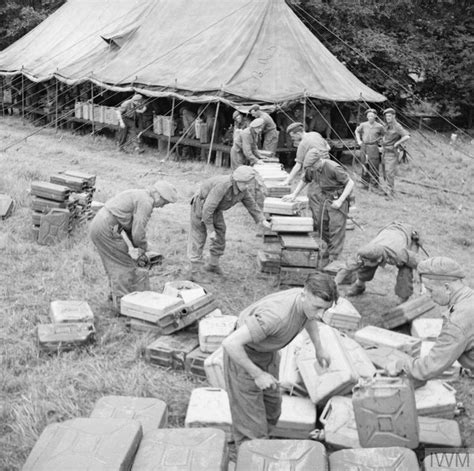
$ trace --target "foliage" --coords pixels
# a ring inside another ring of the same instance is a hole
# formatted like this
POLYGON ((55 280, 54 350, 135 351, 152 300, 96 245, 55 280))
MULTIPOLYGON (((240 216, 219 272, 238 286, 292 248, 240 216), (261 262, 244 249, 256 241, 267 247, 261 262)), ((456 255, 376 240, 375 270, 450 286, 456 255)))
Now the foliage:
POLYGON ((308 0, 293 6, 295 12, 326 46, 364 82, 386 95, 391 102, 402 106, 419 104, 419 98, 436 104, 443 115, 453 118, 463 114, 462 124, 472 125, 474 109, 474 85, 471 74, 474 68, 473 3, 466 1, 445 2, 436 0, 354 1, 335 0, 323 2, 308 0), (421 75, 424 79, 417 82, 409 77, 408 73, 421 75))

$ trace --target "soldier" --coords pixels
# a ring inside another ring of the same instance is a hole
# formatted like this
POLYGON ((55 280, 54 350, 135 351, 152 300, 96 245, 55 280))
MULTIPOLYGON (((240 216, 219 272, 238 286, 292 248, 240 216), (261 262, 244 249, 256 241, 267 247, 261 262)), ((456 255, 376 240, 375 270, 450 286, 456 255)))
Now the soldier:
POLYGON ((383 163, 385 170, 386 179, 389 189, 390 195, 394 197, 395 179, 399 162, 399 146, 410 138, 409 134, 397 121, 395 117, 396 114, 394 108, 389 108, 383 111, 386 122, 384 135, 382 140, 383 156, 383 163))
POLYGON ((263 140, 263 145, 262 143, 263 150, 269 151, 274 155, 276 155, 279 134, 277 130, 276 125, 274 121, 268 113, 264 112, 260 109, 259 105, 253 105, 249 111, 250 115, 254 118, 258 118, 263 120, 262 132, 263 140))
POLYGON ((336 276, 337 285, 351 273, 356 272, 357 278, 345 295, 350 296, 357 296, 365 292, 367 282, 372 280, 378 267, 387 264, 398 267, 398 272, 395 293, 403 303, 413 294, 413 271, 417 266, 419 259, 418 255, 419 237, 410 225, 397 222, 392 222, 379 231, 376 237, 357 251, 356 256, 346 262, 346 268, 342 269, 336 276))
POLYGON ((465 369, 474 370, 474 291, 463 283, 464 274, 460 265, 452 259, 445 257, 434 257, 420 262, 417 269, 424 287, 435 303, 449 308, 444 317, 441 332, 429 354, 421 358, 411 358, 394 362, 387 367, 388 374, 394 376, 405 370, 409 377, 421 381, 426 381, 437 377, 457 360, 465 369))
POLYGON ((148 270, 138 268, 136 262, 140 256, 148 250, 148 244, 146 234, 146 227, 151 216, 154 208, 160 208, 169 203, 175 203, 177 199, 177 192, 175 187, 166 181, 158 181, 154 186, 148 189, 134 189, 125 191, 108 200, 92 221, 90 229, 90 236, 99 253, 109 280, 112 300, 116 309, 118 309, 121 297, 131 292, 149 290, 149 281, 148 270), (121 231, 125 231, 135 248, 130 250, 121 235, 121 231))
POLYGON ((231 168, 233 170, 242 165, 248 165, 252 166, 262 158, 258 151, 257 144, 259 136, 262 131, 264 122, 261 118, 253 119, 248 128, 244 129, 238 133, 234 134, 234 140, 230 155, 231 161, 231 168))
POLYGON ((118 114, 120 129, 118 135, 119 150, 122 152, 126 152, 125 147, 127 143, 127 138, 129 134, 132 134, 130 141, 136 140, 136 149, 139 153, 143 152, 137 126, 137 114, 146 112, 146 107, 143 96, 141 94, 135 93, 132 98, 124 101, 119 107, 118 114))
POLYGON ((305 132, 304 129, 303 123, 299 122, 296 122, 289 125, 286 130, 292 140, 293 144, 297 146, 297 150, 295 164, 286 180, 282 182, 282 185, 289 185, 294 179, 301 169, 306 170, 307 167, 311 167, 316 161, 322 158, 329 158, 329 153, 330 147, 326 140, 317 132, 305 132))
POLYGON ((381 161, 380 156, 379 147, 385 131, 383 125, 376 121, 377 114, 373 108, 366 111, 367 121, 362 123, 356 128, 355 133, 356 140, 360 147, 361 157, 365 170, 362 175, 363 189, 369 189, 369 186, 372 182, 375 186, 379 186, 379 169, 381 161))
POLYGON ((191 263, 191 277, 195 278, 199 276, 200 267, 202 262, 203 249, 208 235, 210 240, 210 256, 209 263, 204 267, 206 271, 223 274, 218 262, 225 251, 225 241, 226 228, 223 211, 228 210, 239 202, 242 202, 257 224, 261 224, 266 228, 272 227, 264 218, 262 211, 260 210, 251 194, 255 178, 255 170, 248 166, 239 166, 232 174, 212 177, 202 182, 199 189, 195 194, 191 201, 190 229, 188 243, 188 257, 191 263))
POLYGON ((281 395, 278 381, 279 359, 279 350, 289 344, 302 329, 306 329, 315 348, 316 358, 319 364, 324 367, 329 365, 330 359, 320 339, 317 321, 321 320, 323 312, 335 303, 338 297, 336 285, 330 276, 319 273, 309 276, 305 283, 304 289, 296 288, 275 293, 267 296, 243 310, 239 317, 237 329, 223 341, 224 355, 224 374, 232 415, 234 439, 237 447, 245 440, 264 438, 268 438, 272 427, 277 424, 281 411, 281 395))
POLYGON ((308 197, 314 223, 314 230, 319 232, 321 238, 327 245, 326 249, 322 254, 322 263, 330 263, 338 258, 342 251, 345 239, 347 218, 349 207, 349 197, 354 186, 354 182, 340 165, 326 158, 319 158, 318 155, 313 155, 314 161, 313 165, 306 168, 304 175, 294 192, 283 197, 283 201, 293 201, 308 183, 312 183, 308 188, 308 197))

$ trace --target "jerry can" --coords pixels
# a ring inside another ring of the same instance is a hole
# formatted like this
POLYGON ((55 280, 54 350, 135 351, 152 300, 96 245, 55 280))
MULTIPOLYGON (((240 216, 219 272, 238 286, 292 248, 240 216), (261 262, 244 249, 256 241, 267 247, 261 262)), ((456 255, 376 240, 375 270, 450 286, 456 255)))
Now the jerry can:
POLYGON ((356 374, 357 378, 372 378, 376 373, 376 369, 363 347, 354 340, 341 332, 340 337, 342 341, 342 345, 345 350, 347 358, 348 358, 356 374))
POLYGON ((47 214, 42 215, 40 218, 40 225, 38 237, 38 243, 41 245, 54 245, 67 237, 71 229, 70 223, 71 221, 71 212, 67 209, 62 209, 53 209, 47 214))
POLYGON ((92 323, 74 323, 55 324, 39 324, 37 327, 38 343, 40 350, 47 352, 67 351, 77 347, 86 345, 95 340, 95 329, 92 323))
POLYGON ((457 406, 456 397, 456 390, 447 383, 440 380, 430 380, 423 386, 415 390, 415 398, 418 415, 449 419, 454 418, 457 406))
POLYGON ((121 314, 130 317, 136 318, 150 322, 158 323, 158 320, 162 318, 174 310, 175 308, 180 307, 184 304, 183 300, 177 297, 168 296, 163 294, 151 291, 146 291, 142 292, 133 292, 122 297, 121 302, 121 314))
POLYGON ((411 328, 411 336, 419 338, 423 340, 434 341, 437 339, 441 332, 443 322, 443 318, 417 318, 412 321, 411 328))
POLYGON ((205 296, 206 292, 201 286, 191 281, 184 280, 180 281, 176 281, 166 282, 163 290, 163 294, 174 297, 178 297, 182 299, 186 303, 194 301, 205 296))
POLYGON ((423 315, 426 315, 436 310, 436 305, 429 296, 425 295, 411 299, 391 309, 383 314, 381 319, 383 327, 387 329, 391 329, 405 324, 423 315))
POLYGON ((110 395, 100 398, 96 403, 89 417, 97 419, 132 419, 138 421, 142 427, 143 433, 166 427, 168 412, 166 403, 160 399, 143 397, 135 397, 110 395))
POLYGON ((442 447, 462 447, 462 441, 458 421, 440 418, 419 416, 418 421, 419 419, 420 435, 420 443, 426 445, 442 447))
POLYGON ((22 469, 24 471, 102 470, 113 471, 127 471, 131 468, 134 457, 142 437, 142 428, 138 421, 126 419, 111 419, 78 418, 48 425, 41 434, 22 469))
POLYGON ((7 218, 11 215, 13 209, 14 203, 12 198, 8 195, 4 194, 0 194, 0 219, 3 220, 7 218))
POLYGON ((299 395, 306 396, 308 395, 301 376, 299 372, 296 359, 302 347, 309 338, 307 332, 303 330, 287 345, 282 349, 280 351, 279 380, 280 388, 292 395, 299 395))
POLYGON ((206 379, 206 374, 205 370, 204 365, 205 360, 209 357, 209 354, 202 352, 200 348, 193 349, 193 351, 186 355, 185 364, 185 371, 189 374, 197 377, 200 379, 206 379))
POLYGON ((378 347, 374 348, 368 348, 365 350, 367 355, 377 369, 385 370, 389 364, 398 360, 406 361, 411 359, 410 355, 403 352, 394 348, 386 347, 378 347))
MULTIPOLYGON (((440 379, 446 381, 454 380, 458 378, 461 370, 461 366, 459 362, 455 361, 451 366, 442 372, 436 377, 432 379, 440 379)), ((432 348, 434 347, 435 343, 434 341, 422 341, 420 356, 422 358, 428 355, 432 348)))
POLYGON ((361 448, 357 428, 351 396, 332 396, 326 404, 320 416, 320 421, 323 426, 323 430, 317 435, 317 440, 323 440, 328 444, 338 449, 345 448, 361 448))
POLYGON ((301 203, 297 201, 284 201, 280 198, 270 197, 266 197, 264 201, 263 211, 264 213, 282 215, 286 215, 290 216, 299 214, 301 203))
POLYGON ((216 428, 224 431, 228 442, 232 440, 232 420, 228 396, 226 391, 218 388, 197 388, 192 391, 187 410, 185 420, 185 427, 190 428, 196 428, 205 427, 216 428))
POLYGON ((237 458, 237 463, 235 471, 265 471, 276 470, 306 471, 327 470, 327 457, 325 448, 322 444, 314 441, 306 440, 273 440, 257 439, 244 442, 240 447, 237 458))
POLYGON ((228 315, 219 317, 205 318, 199 322, 199 345, 202 352, 211 353, 215 351, 219 348, 226 337, 235 330, 236 324, 238 319, 237 316, 232 316, 228 315))
POLYGON ((36 181, 31 183, 31 194, 35 196, 61 202, 66 201, 68 198, 70 193, 70 189, 63 185, 59 185, 47 182, 36 181))
POLYGON ((257 253, 257 264, 259 268, 260 272, 274 274, 279 272, 280 268, 280 261, 281 257, 280 253, 278 253, 267 251, 259 250, 257 253))
POLYGON ((419 428, 413 387, 410 381, 405 377, 394 378, 376 377, 369 380, 362 380, 354 387, 352 399, 359 438, 362 447, 402 446, 408 448, 416 448, 419 444, 419 428))
POLYGON ((300 217, 278 216, 273 216, 271 222, 272 225, 271 230, 277 232, 309 232, 313 231, 313 219, 310 217, 300 217))
POLYGON ((297 365, 311 400, 316 404, 320 404, 327 400, 331 396, 346 392, 356 383, 358 378, 356 373, 345 352, 340 334, 333 328, 324 324, 318 323, 321 341, 330 356, 331 361, 328 367, 321 367, 316 359, 314 347, 311 341, 307 341, 300 351, 297 357, 297 365))
POLYGON ((184 369, 186 356, 194 350, 198 345, 198 341, 194 334, 182 332, 177 334, 161 336, 145 348, 145 358, 150 362, 166 368, 180 369, 184 369))
POLYGON ((224 375, 224 354, 223 347, 221 347, 207 357, 204 363, 204 368, 209 385, 214 388, 218 388, 226 390, 224 375))
POLYGON ((437 453, 427 453, 423 461, 423 471, 470 471, 473 469, 474 455, 472 448, 468 449, 452 451, 452 453, 447 450, 438 451, 437 453))
POLYGON ((195 428, 193 429, 162 429, 145 433, 138 449, 131 471, 227 471, 228 456, 226 439, 225 434, 222 430, 209 428, 195 428))
POLYGON ((290 396, 285 394, 282 395, 281 414, 275 427, 270 432, 270 436, 274 437, 290 439, 307 439, 316 426, 316 407, 309 398, 290 396))
POLYGON ((50 318, 53 323, 76 322, 88 322, 92 323, 94 320, 94 315, 88 303, 84 301, 78 301, 70 300, 66 301, 58 300, 50 302, 50 318))
POLYGON ((354 332, 360 328, 361 316, 351 302, 340 296, 336 304, 325 311, 323 315, 323 321, 327 324, 343 332, 354 332))
POLYGON ((414 357, 418 357, 421 349, 421 340, 410 336, 374 326, 367 326, 357 331, 354 335, 354 339, 365 347, 385 347, 394 348, 414 357))
POLYGON ((416 454, 411 450, 396 446, 391 447, 372 448, 356 449, 350 449, 337 451, 331 454, 329 458, 330 471, 356 471, 361 470, 372 471, 419 471, 420 469, 416 454))

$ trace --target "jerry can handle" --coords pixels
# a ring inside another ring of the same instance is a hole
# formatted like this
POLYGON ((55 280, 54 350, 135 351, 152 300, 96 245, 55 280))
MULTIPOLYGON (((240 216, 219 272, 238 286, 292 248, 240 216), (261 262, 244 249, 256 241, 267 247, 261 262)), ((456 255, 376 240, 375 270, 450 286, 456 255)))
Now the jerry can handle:
POLYGON ((220 388, 211 387, 207 387, 206 389, 205 387, 206 391, 213 392, 219 392, 223 390, 220 388))
POLYGON ((456 389, 454 388, 449 384, 445 382, 442 382, 443 387, 444 387, 449 391, 455 393, 456 393, 456 389))
POLYGON ((324 425, 326 425, 330 414, 332 411, 332 402, 330 399, 325 406, 320 417, 320 422, 324 425))

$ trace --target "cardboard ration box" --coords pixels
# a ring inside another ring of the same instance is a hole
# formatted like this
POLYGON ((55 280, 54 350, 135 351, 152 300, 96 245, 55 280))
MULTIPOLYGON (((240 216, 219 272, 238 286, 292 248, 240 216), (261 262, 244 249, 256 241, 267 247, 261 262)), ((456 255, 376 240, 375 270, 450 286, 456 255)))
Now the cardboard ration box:
POLYGON ((88 418, 78 418, 48 425, 41 434, 22 469, 26 471, 50 471, 98 469, 110 471, 124 471, 130 469, 142 436, 142 428, 138 421, 126 419, 88 418))
POLYGON ((168 410, 165 402, 159 399, 147 397, 135 397, 110 395, 100 398, 96 403, 90 415, 91 418, 100 419, 132 419, 138 421, 142 427, 143 433, 166 427, 167 423, 168 410))

